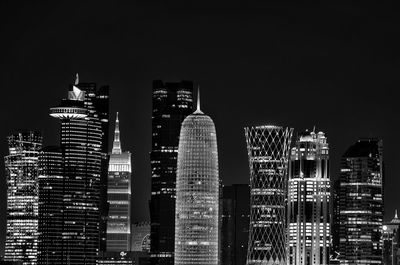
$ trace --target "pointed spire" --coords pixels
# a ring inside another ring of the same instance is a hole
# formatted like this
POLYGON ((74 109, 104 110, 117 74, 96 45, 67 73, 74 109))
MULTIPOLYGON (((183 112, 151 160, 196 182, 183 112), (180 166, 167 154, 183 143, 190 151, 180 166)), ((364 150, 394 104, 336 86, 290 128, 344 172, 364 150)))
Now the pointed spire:
POLYGON ((76 73, 75 86, 79 84, 79 75, 80 74, 76 73))
POLYGON ((195 112, 193 113, 198 114, 203 114, 203 113, 200 108, 200 85, 198 85, 197 100, 197 108, 195 112))
POLYGON ((398 216, 397 209, 395 209, 395 217, 393 218, 398 219, 398 216))
POLYGON ((112 154, 121 154, 122 152, 121 148, 120 135, 119 124, 118 111, 116 114, 115 130, 114 133, 114 139, 113 143, 112 154))

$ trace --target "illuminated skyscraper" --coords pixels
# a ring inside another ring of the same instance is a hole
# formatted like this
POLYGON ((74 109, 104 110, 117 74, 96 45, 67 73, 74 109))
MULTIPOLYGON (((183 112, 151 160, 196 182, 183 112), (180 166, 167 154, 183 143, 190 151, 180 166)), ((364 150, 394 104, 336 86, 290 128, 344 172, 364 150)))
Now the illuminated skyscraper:
POLYGON ((212 119, 200 111, 199 96, 198 99, 197 110, 183 121, 179 140, 178 163, 177 173, 176 196, 175 233, 175 252, 174 265, 215 265, 219 264, 219 198, 220 194, 219 187, 218 160, 216 131, 212 119))
POLYGON ((37 183, 38 175, 38 154, 42 144, 42 137, 40 133, 32 131, 14 133, 8 137, 9 155, 5 156, 6 179, 7 187, 7 210, 6 214, 7 222, 6 240, 5 247, 5 261, 22 261, 24 265, 37 264, 38 219, 38 187, 37 183))
POLYGON ((108 99, 104 98, 105 102, 99 102, 100 91, 96 90, 95 84, 80 84, 77 79, 68 92, 68 99, 64 99, 58 107, 51 108, 51 116, 61 120, 61 148, 63 156, 63 197, 62 246, 62 258, 58 264, 76 264, 83 265, 95 264, 98 257, 100 245, 100 194, 103 187, 101 177, 105 157, 103 152, 105 132, 102 132, 105 126, 101 123, 106 120, 100 103, 106 103, 108 99))
POLYGON ((375 139, 362 139, 349 148, 342 157, 342 161, 339 180, 336 191, 339 205, 336 213, 339 224, 335 224, 338 228, 338 235, 333 235, 339 237, 339 241, 340 264, 356 264, 361 265, 378 264, 382 264, 382 225, 384 208, 383 203, 383 145, 381 140, 375 139))
POLYGON ((329 149, 326 137, 323 132, 316 133, 307 131, 299 135, 294 148, 292 147, 289 165, 288 207, 289 263, 295 265, 325 265, 329 264, 330 238, 330 187, 329 164, 329 149))
POLYGON ((38 176, 39 196, 39 227, 38 250, 38 265, 57 265, 62 258, 62 246, 63 208, 63 179, 62 156, 62 150, 58 147, 44 147, 39 154, 39 172, 38 176))
POLYGON ((153 84, 153 90, 152 131, 151 172, 151 192, 150 209, 151 231, 151 261, 152 265, 169 265, 173 264, 175 217, 176 176, 179 136, 181 124, 185 117, 193 112, 193 101, 192 97, 193 89, 193 83, 188 81, 183 81, 179 83, 164 83, 157 79, 153 84))
POLYGON ((397 211, 396 209, 394 218, 390 222, 384 223, 382 231, 383 235, 383 265, 398 265, 400 262, 399 239, 400 241, 400 220, 397 215, 397 211))
POLYGON ((117 114, 115 128, 113 147, 110 156, 108 174, 108 193, 109 215, 107 223, 107 252, 113 252, 130 251, 131 220, 131 152, 122 152, 120 139, 120 135, 118 113, 117 114))
POLYGON ((287 179, 287 169, 291 140, 293 129, 267 125, 268 126, 245 127, 245 133, 249 160, 250 172, 250 220, 249 239, 246 265, 258 264, 256 265, 286 265, 286 231, 286 213, 287 179))

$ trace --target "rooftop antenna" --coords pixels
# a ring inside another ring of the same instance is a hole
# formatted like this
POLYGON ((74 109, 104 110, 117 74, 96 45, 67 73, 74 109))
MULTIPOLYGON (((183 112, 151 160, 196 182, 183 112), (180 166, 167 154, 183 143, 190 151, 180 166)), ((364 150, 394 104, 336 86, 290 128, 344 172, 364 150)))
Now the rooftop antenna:
POLYGON ((195 112, 193 112, 197 114, 201 114, 203 113, 200 108, 200 85, 198 85, 197 100, 197 108, 195 112))

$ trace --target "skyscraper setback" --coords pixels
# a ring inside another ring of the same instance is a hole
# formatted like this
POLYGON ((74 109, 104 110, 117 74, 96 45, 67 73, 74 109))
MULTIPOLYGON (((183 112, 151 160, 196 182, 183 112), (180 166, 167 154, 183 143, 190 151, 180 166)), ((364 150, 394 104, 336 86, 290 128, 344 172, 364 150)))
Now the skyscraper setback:
POLYGON ((214 124, 211 118, 203 113, 200 109, 199 93, 198 96, 197 110, 183 121, 180 134, 177 170, 176 193, 175 230, 175 250, 174 265, 219 265, 219 224, 220 220, 219 211, 219 199, 220 195, 218 161, 218 156, 216 132, 214 124))
POLYGON ((38 175, 38 157, 39 151, 42 145, 42 137, 40 133, 32 131, 25 132, 18 132, 11 135, 8 138, 9 155, 5 156, 6 179, 7 187, 7 230, 5 248, 5 255, 4 259, 7 261, 22 261, 24 265, 37 265, 38 220, 38 187, 37 183, 38 175))
POLYGON ((122 152, 120 137, 119 122, 118 113, 117 113, 112 151, 110 155, 108 173, 108 194, 109 214, 107 224, 107 252, 115 252, 130 251, 131 229, 131 153, 127 152, 122 152))
POLYGON ((151 193, 150 208, 151 230, 151 263, 159 265, 172 264, 174 259, 173 255, 174 249, 175 217, 176 176, 179 136, 182 122, 184 118, 193 112, 193 83, 189 81, 184 81, 177 83, 164 83, 159 80, 153 81, 152 140, 152 150, 150 155, 151 163, 151 193))
POLYGON ((107 127, 102 123, 108 123, 108 93, 108 89, 97 91, 95 83, 79 83, 77 78, 75 84, 70 87, 67 99, 62 100, 61 105, 57 107, 51 108, 51 116, 61 120, 61 147, 63 163, 63 204, 62 229, 61 256, 57 264, 95 264, 99 254, 101 229, 100 222, 100 196, 104 180, 103 172, 105 159, 104 149, 105 139, 106 132, 102 131, 107 127))
POLYGON ((291 152, 289 167, 288 202, 288 222, 289 260, 288 264, 292 265, 312 265, 329 264, 330 244, 330 187, 329 164, 329 149, 326 136, 323 132, 316 133, 307 131, 300 134, 291 152))
POLYGON ((339 179, 335 191, 338 204, 334 209, 336 217, 335 230, 339 232, 332 235, 337 238, 333 241, 339 243, 338 247, 340 264, 357 264, 361 265, 376 264, 382 264, 382 225, 384 208, 383 205, 383 145, 381 140, 375 139, 361 139, 349 148, 342 157, 342 161, 339 179))
POLYGON ((258 264, 273 265, 286 265, 286 231, 286 221, 287 169, 291 140, 293 129, 270 125, 263 125, 265 126, 246 127, 245 132, 248 154, 250 170, 250 220, 249 239, 246 265, 258 264))

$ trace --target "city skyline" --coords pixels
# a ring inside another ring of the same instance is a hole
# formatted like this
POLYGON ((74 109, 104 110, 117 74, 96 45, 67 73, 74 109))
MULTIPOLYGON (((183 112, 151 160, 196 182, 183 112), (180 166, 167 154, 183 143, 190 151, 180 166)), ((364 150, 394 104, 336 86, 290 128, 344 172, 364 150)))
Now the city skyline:
MULTIPOLYGON (((191 80, 202 85, 205 108, 217 125, 220 154, 220 174, 225 184, 246 183, 248 179, 248 165, 242 131, 244 126, 251 124, 276 123, 293 127, 300 131, 315 125, 326 133, 330 140, 331 150, 331 179, 338 178, 340 157, 351 144, 360 137, 376 136, 383 139, 385 144, 386 184, 391 183, 385 191, 386 221, 390 218, 399 201, 395 187, 399 185, 395 164, 399 161, 397 134, 398 109, 394 90, 398 82, 397 41, 392 39, 400 27, 389 9, 380 5, 345 3, 323 4, 319 7, 253 3, 239 11, 233 8, 240 5, 232 0, 231 9, 219 10, 208 4, 197 4, 199 10, 187 6, 180 9, 174 4, 137 4, 117 6, 80 4, 76 6, 68 4, 55 4, 47 7, 27 5, 17 9, 15 4, 1 3, 1 10, 9 10, 2 20, 2 31, 8 42, 2 43, 7 51, 0 72, 4 90, 4 103, 0 108, 5 115, 1 116, 0 151, 3 157, 6 153, 6 134, 20 128, 43 130, 45 145, 57 144, 57 124, 47 117, 48 109, 64 95, 65 84, 72 83, 75 72, 80 72, 83 81, 110 84, 113 101, 111 105, 112 114, 118 110, 126 123, 124 142, 125 149, 134 151, 133 164, 137 165, 133 187, 141 187, 133 197, 134 220, 148 220, 148 214, 142 207, 149 199, 150 181, 149 156, 151 136, 151 81, 157 79, 168 81, 191 80), (285 98, 287 107, 281 114, 276 111, 279 105, 274 98, 285 98), (297 99, 306 95, 315 106, 315 110, 303 106, 304 102, 297 99), (308 111, 320 112, 314 117, 307 117, 308 111)), ((5 211, 5 181, 3 173, 0 184, 0 210, 5 211)), ((6 222, 2 219, 0 225, 4 232, 6 222)))

